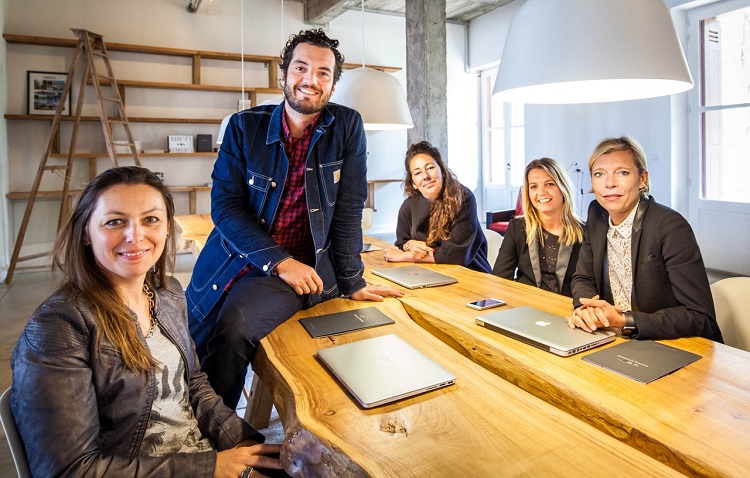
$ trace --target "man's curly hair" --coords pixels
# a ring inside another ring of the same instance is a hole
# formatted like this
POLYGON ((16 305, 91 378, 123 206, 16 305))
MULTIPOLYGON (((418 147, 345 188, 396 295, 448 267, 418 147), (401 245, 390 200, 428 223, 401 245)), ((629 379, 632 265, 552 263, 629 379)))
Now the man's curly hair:
POLYGON ((339 41, 328 37, 322 29, 317 29, 301 30, 298 34, 290 36, 281 54, 282 62, 280 67, 285 77, 292 59, 294 49, 301 43, 306 43, 311 45, 330 49, 333 52, 335 60, 335 68, 333 74, 333 80, 334 86, 340 78, 342 73, 344 61, 344 57, 338 50, 339 41))

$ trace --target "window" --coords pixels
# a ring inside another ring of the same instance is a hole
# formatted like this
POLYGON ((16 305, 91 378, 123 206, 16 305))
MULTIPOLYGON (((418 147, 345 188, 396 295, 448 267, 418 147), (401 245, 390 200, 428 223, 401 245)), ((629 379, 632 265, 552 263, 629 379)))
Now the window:
POLYGON ((699 193, 700 199, 742 203, 750 203, 750 5, 738 9, 736 3, 727 5, 727 11, 699 18, 700 49, 700 76, 698 109, 701 136, 699 193))
POLYGON ((491 98, 496 76, 496 68, 483 72, 482 77, 482 89, 483 117, 482 126, 484 177, 487 185, 503 186, 509 189, 520 187, 523 183, 523 173, 525 166, 524 109, 524 104, 506 103, 491 98))

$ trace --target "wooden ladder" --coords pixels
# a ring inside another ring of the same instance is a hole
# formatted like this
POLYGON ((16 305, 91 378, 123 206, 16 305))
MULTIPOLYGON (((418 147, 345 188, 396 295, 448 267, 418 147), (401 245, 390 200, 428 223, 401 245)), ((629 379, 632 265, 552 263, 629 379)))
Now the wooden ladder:
POLYGON ((72 169, 87 83, 91 84, 95 92, 97 106, 104 136, 108 155, 115 167, 119 166, 112 139, 112 125, 120 125, 124 131, 135 165, 141 165, 128 122, 121 93, 114 76, 102 36, 82 29, 71 29, 79 40, 52 123, 47 139, 47 145, 41 159, 18 233, 5 282, 11 283, 17 263, 49 255, 49 252, 20 256, 21 250, 26 232, 44 173, 61 171, 65 171, 57 229, 59 230, 70 211, 68 198, 72 169), (81 78, 66 165, 47 165, 53 149, 57 143, 59 127, 64 108, 71 88, 79 62, 85 62, 84 73, 81 78), (114 105, 116 111, 115 116, 109 118, 106 107, 107 103, 114 105), (97 72, 96 59, 100 59, 104 66, 105 71, 101 74, 97 72), (102 89, 107 86, 111 89, 111 96, 105 96, 102 89))

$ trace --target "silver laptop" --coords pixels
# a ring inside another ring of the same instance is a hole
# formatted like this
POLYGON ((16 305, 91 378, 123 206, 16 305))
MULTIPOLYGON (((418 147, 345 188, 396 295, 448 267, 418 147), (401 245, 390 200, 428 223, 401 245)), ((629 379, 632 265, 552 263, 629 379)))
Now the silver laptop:
POLYGON ((364 408, 374 407, 454 384, 455 376, 397 336, 391 334, 317 350, 317 356, 364 408))
POLYGON ((570 329, 565 318, 526 306, 487 313, 476 317, 475 322, 479 325, 516 339, 522 342, 561 356, 569 356, 598 346, 613 341, 616 334, 610 330, 598 330, 593 333, 589 333, 579 328, 570 329))
POLYGON ((414 289, 444 285, 450 284, 458 282, 455 278, 418 266, 406 266, 378 269, 370 271, 375 275, 382 277, 409 289, 414 289))

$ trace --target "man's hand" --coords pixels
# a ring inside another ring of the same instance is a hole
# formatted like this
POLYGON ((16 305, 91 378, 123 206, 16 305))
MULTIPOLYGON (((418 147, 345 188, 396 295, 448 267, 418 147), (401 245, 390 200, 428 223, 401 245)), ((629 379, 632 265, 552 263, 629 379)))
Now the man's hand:
POLYGON ((568 326, 571 328, 579 327, 588 332, 594 332, 597 328, 608 327, 622 328, 625 324, 625 318, 621 306, 615 306, 601 299, 597 295, 590 299, 582 298, 580 300, 581 306, 575 310, 572 316, 568 318, 568 326))
POLYGON ((311 267, 292 258, 289 258, 279 263, 275 269, 278 276, 294 290, 296 294, 300 295, 313 293, 320 294, 323 290, 323 282, 315 270, 311 267))
POLYGON ((352 300, 365 301, 363 300, 376 301, 380 302, 384 300, 384 297, 401 297, 405 294, 399 290, 389 287, 375 284, 371 284, 349 296, 352 300))

